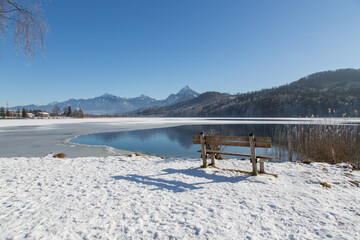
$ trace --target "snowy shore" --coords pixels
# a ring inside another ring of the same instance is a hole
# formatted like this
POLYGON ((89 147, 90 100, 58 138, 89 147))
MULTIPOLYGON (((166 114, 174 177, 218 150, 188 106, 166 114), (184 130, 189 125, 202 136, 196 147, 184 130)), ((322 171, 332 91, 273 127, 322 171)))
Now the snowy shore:
MULTIPOLYGON (((153 157, 119 156, 56 159, 49 155, 41 158, 0 158, 0 239, 93 239, 97 238, 106 239, 324 239, 328 238, 341 239, 360 239, 360 193, 359 189, 360 171, 352 171, 348 165, 331 165, 319 163, 307 165, 295 163, 266 163, 266 171, 278 174, 278 178, 268 175, 252 176, 236 172, 223 171, 212 168, 200 169, 200 159, 162 159, 153 157), (331 185, 331 189, 324 187, 319 182, 325 182, 331 185)), ((220 167, 250 170, 250 163, 238 160, 219 161, 220 167)))

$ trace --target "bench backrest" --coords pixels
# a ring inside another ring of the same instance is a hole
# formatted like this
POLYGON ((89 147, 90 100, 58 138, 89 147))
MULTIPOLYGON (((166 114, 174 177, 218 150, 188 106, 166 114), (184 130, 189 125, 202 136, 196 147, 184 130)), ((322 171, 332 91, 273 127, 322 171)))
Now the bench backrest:
MULTIPOLYGON (((250 147, 250 142, 249 137, 228 136, 205 136, 204 138, 206 146, 207 145, 214 145, 233 146, 250 147)), ((271 142, 271 138, 269 137, 255 137, 254 140, 255 143, 255 147, 260 148, 270 148, 272 147, 271 142)), ((193 140, 193 144, 201 144, 200 137, 200 135, 194 135, 196 136, 192 136, 193 140)))

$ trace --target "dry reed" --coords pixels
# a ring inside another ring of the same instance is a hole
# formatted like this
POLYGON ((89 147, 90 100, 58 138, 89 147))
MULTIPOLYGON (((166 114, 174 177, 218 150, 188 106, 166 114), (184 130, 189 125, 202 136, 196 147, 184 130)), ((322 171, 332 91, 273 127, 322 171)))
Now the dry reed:
POLYGON ((290 125, 292 126, 281 126, 276 128, 274 134, 274 142, 277 147, 279 157, 284 159, 286 153, 288 160, 293 161, 292 157, 295 156, 297 160, 308 160, 320 162, 327 162, 333 164, 341 162, 346 162, 359 164, 360 160, 359 155, 360 151, 360 133, 357 126, 351 125, 306 125, 296 126, 290 125))

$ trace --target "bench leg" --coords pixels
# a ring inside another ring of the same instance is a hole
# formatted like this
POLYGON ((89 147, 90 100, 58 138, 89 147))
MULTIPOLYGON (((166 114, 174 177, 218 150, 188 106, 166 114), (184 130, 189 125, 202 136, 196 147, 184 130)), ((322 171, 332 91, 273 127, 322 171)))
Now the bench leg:
POLYGON ((203 168, 207 168, 207 158, 206 154, 203 155, 202 153, 202 157, 203 163, 201 167, 203 168))
POLYGON ((255 140, 254 140, 255 138, 253 134, 251 134, 253 133, 249 134, 249 139, 251 154, 251 158, 253 170, 253 174, 254 176, 258 175, 257 164, 256 154, 255 147, 255 140))
POLYGON ((205 141, 204 137, 205 137, 203 132, 201 132, 200 135, 201 149, 202 153, 202 157, 203 163, 202 168, 207 168, 207 157, 206 150, 205 141))
POLYGON ((265 173, 264 166, 264 162, 260 162, 260 171, 258 172, 262 173, 265 173))
POLYGON ((211 166, 215 167, 215 155, 213 152, 211 155, 211 166))

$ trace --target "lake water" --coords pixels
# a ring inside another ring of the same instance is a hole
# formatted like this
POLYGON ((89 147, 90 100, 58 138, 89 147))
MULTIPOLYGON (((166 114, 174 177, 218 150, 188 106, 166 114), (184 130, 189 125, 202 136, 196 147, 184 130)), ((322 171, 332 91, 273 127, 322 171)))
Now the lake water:
MULTIPOLYGON (((224 136, 247 136, 253 132, 255 136, 264 137, 272 137, 275 130, 278 125, 260 124, 230 124, 226 125, 188 125, 173 127, 155 129, 128 131, 105 133, 84 135, 70 141, 74 143, 93 145, 103 145, 121 149, 153 155, 167 157, 200 157, 200 153, 196 151, 200 150, 200 145, 192 143, 192 136, 197 135, 204 130, 205 133, 214 132, 220 133, 224 136)), ((277 156, 276 146, 273 145, 273 149, 256 148, 257 154, 262 155, 277 156)), ((222 150, 227 151, 243 153, 250 153, 250 148, 244 147, 240 147, 224 146, 222 150)))

